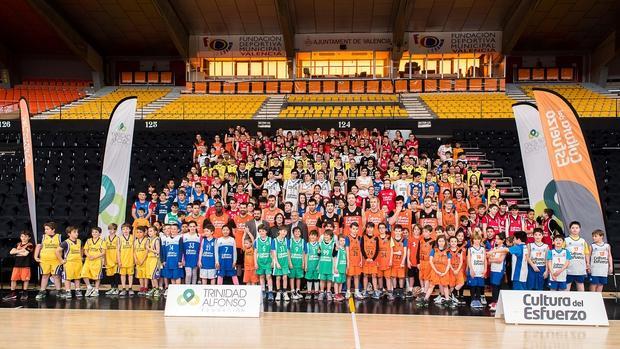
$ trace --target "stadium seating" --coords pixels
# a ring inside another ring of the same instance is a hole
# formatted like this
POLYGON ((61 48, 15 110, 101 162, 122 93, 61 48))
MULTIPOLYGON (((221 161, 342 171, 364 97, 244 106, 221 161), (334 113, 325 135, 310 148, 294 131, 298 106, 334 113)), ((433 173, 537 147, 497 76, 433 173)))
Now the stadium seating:
POLYGON ((581 84, 545 84, 543 85, 520 85, 521 89, 529 96, 533 98, 533 88, 537 87, 549 89, 558 92, 568 100, 575 108, 580 116, 585 117, 614 117, 619 115, 619 100, 610 98, 580 85, 581 84))
POLYGON ((113 92, 98 98, 94 98, 79 104, 62 109, 59 113, 50 115, 48 119, 108 119, 115 105, 122 99, 131 96, 138 96, 137 114, 142 116, 141 108, 162 97, 169 93, 171 89, 161 88, 119 88, 113 92))
POLYGON ((431 94, 420 94, 421 98, 434 113, 440 118, 510 118, 514 116, 511 107, 516 101, 510 98, 505 93, 444 93, 442 94, 435 93, 431 94))
POLYGON ((265 95, 248 95, 244 96, 226 95, 182 95, 176 100, 166 105, 147 117, 151 119, 210 119, 214 120, 221 119, 251 119, 261 106, 266 99, 265 95))
POLYGON ((28 101, 31 114, 38 114, 78 100, 86 96, 86 90, 90 83, 86 81, 58 80, 38 79, 40 80, 27 80, 22 84, 9 89, 4 89, 0 88, 0 101, 4 103, 16 103, 23 95, 28 101))
POLYGON ((289 95, 284 109, 281 111, 279 116, 285 118, 355 118, 359 117, 368 118, 404 118, 408 116, 407 112, 399 103, 398 95, 392 94, 373 94, 361 95, 339 94, 327 94, 323 95, 289 95))

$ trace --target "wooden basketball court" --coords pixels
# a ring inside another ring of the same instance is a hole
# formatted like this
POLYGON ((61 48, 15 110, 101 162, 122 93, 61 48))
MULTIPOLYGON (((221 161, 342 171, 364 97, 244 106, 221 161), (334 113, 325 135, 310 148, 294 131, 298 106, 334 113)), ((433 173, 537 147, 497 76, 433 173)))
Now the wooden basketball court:
MULTIPOLYGON (((0 309, 0 337, 10 347, 29 348, 37 347, 52 348, 223 348, 321 348, 334 345, 339 349, 354 348, 354 343, 351 316, 347 314, 279 313, 267 312, 257 319, 211 318, 165 318, 162 311, 82 310, 50 309, 0 309)), ((525 348, 620 348, 620 321, 610 321, 610 327, 594 327, 505 325, 503 321, 485 317, 462 317, 399 315, 375 315, 357 314, 362 348, 385 348, 395 346, 413 347, 418 345, 434 348, 525 348)))

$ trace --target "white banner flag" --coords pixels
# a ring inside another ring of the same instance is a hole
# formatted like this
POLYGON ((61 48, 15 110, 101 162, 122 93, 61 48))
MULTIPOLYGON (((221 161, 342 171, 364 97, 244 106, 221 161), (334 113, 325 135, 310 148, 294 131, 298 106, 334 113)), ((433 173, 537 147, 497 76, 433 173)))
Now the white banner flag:
POLYGON ((22 139, 24 155, 24 167, 26 187, 27 198, 30 218, 34 240, 38 242, 36 211, 36 203, 34 175, 34 165, 32 143, 32 135, 30 123, 30 115, 27 101, 22 97, 19 102, 20 113, 22 133, 22 139))
POLYGON ((100 228, 105 229, 109 223, 115 223, 119 226, 124 223, 126 211, 127 195, 133 138, 137 101, 137 97, 127 97, 119 102, 112 111, 106 142, 105 149, 102 172, 98 225, 100 228))
POLYGON ((550 166, 546 144, 542 128, 538 110, 533 104, 527 103, 515 103, 512 108, 514 113, 518 134, 524 170, 526 178, 527 188, 530 205, 536 212, 536 216, 541 215, 543 210, 548 207, 554 209, 555 212, 559 212, 555 199, 555 184, 550 166))

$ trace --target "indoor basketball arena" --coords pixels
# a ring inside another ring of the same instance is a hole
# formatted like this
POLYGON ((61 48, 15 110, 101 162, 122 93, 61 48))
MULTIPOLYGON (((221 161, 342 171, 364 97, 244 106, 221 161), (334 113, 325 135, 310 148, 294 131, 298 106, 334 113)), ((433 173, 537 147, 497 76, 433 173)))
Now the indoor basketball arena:
POLYGON ((620 176, 620 0, 0 0, 0 334, 7 346, 26 348, 319 348, 371 348, 427 346, 435 348, 620 348, 620 311, 617 275, 620 268, 620 176))

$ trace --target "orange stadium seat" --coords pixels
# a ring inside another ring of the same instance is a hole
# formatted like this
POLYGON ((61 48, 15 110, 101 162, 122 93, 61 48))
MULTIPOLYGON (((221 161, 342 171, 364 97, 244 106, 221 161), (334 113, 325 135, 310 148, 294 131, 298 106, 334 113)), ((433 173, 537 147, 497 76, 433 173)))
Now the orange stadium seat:
POLYGON ((433 79, 426 79, 428 80, 424 80, 424 91, 427 92, 433 92, 437 91, 438 86, 437 85, 437 80, 433 79))
POLYGON ((519 68, 518 71, 518 80, 521 81, 526 81, 530 80, 530 69, 528 68, 519 68))
POLYGON ((309 84, 309 93, 321 93, 321 82, 319 81, 310 81, 309 84))
POLYGON ((234 94, 235 92, 235 83, 229 82, 224 82, 223 87, 223 93, 228 94, 234 94))
POLYGON ((337 88, 338 93, 350 93, 350 85, 351 85, 349 80, 340 80, 342 81, 338 81, 337 88))
POLYGON ((207 82, 195 82, 195 92, 200 94, 204 94, 207 93, 207 82))
POLYGON ((381 93, 394 93, 394 86, 391 80, 381 80, 381 93))
POLYGON ((159 83, 159 73, 157 72, 148 72, 147 75, 147 82, 150 84, 155 84, 159 83))
POLYGON ((379 81, 375 80, 370 80, 366 81, 366 92, 369 93, 378 93, 379 91, 379 81))
POLYGON ((240 82, 238 83, 237 84, 237 93, 243 93, 243 94, 251 92, 250 91, 250 83, 248 82, 240 82))
POLYGON ((396 80, 395 83, 395 92, 398 93, 406 93, 407 91, 407 80, 396 80))
POLYGON ((173 83, 172 78, 172 72, 161 72, 160 75, 160 82, 163 84, 171 84, 173 83))
POLYGON ((497 91, 497 87, 498 87, 497 83, 497 79, 489 78, 491 79, 486 79, 484 80, 485 82, 484 90, 487 91, 491 92, 492 91, 497 91))
POLYGON ((410 80, 409 85, 409 91, 412 92, 421 92, 422 90, 422 81, 424 80, 410 80))
POLYGON ((532 80, 539 81, 544 80, 545 78, 545 69, 543 68, 536 68, 532 69, 532 80))
POLYGON ((456 79, 455 82, 454 90, 457 91, 467 91, 467 80, 465 79, 456 79))
POLYGON ((446 79, 441 79, 439 83, 440 91, 443 92, 447 92, 452 91, 452 80, 446 79))
POLYGON ((208 85, 208 89, 209 93, 221 93, 222 87, 222 82, 216 81, 210 81, 208 85))
POLYGON ((131 84, 133 81, 133 73, 131 72, 122 72, 121 75, 121 83, 124 84, 131 84))
POLYGON ((147 83, 146 82, 146 73, 144 72, 134 72, 134 83, 139 84, 147 83))
POLYGON ((354 80, 352 84, 352 91, 350 92, 357 93, 364 93, 364 81, 356 80, 354 80))
POLYGON ((328 80, 323 82, 323 93, 335 93, 336 91, 336 82, 333 80, 328 80))
POLYGON ((574 69, 569 67, 565 68, 561 68, 561 80, 567 81, 571 81, 574 80, 574 69))
POLYGON ((251 84, 251 93, 256 94, 260 94, 264 93, 264 82, 260 81, 253 81, 251 84))
POLYGON ((470 79, 469 82, 469 90, 472 91, 481 91, 482 89, 482 80, 480 79, 470 79))
POLYGON ((557 68, 547 68, 546 76, 546 80, 558 80, 559 76, 559 69, 557 68))
POLYGON ((266 83, 265 92, 269 94, 274 94, 278 93, 278 82, 273 81, 269 81, 266 83))
POLYGON ((293 89, 293 83, 290 81, 281 81, 280 84, 280 93, 286 94, 291 93, 292 93, 293 89))
POLYGON ((295 81, 294 83, 294 87, 295 93, 305 93, 307 92, 306 85, 306 81, 295 81))

